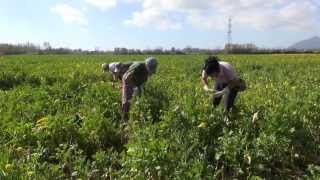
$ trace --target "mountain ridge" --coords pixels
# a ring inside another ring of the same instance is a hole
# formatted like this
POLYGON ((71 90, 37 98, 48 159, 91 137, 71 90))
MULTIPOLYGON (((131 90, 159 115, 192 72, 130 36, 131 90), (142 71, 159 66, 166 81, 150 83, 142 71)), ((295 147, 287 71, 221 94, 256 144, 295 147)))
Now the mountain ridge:
POLYGON ((314 36, 314 37, 300 41, 290 46, 289 45, 289 49, 306 50, 320 50, 320 37, 318 36, 314 36))

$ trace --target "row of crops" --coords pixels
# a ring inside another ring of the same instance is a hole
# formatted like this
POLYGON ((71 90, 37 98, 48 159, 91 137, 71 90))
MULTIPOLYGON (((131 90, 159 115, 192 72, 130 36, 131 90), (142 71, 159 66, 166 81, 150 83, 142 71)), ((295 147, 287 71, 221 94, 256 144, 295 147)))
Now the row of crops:
POLYGON ((100 65, 105 62, 120 61, 143 61, 147 56, 77 55, 36 55, 4 56, 0 57, 0 179, 61 179, 65 178, 82 179, 228 179, 232 178, 245 179, 257 179, 320 178, 320 75, 320 55, 301 55, 237 55, 219 56, 224 60, 230 62, 247 82, 248 89, 238 97, 235 108, 229 113, 224 113, 222 106, 215 108, 211 105, 211 94, 204 92, 200 82, 200 73, 205 55, 189 55, 155 56, 159 61, 158 72, 147 82, 143 96, 134 98, 129 123, 124 127, 120 122, 121 92, 118 85, 114 86, 110 83, 111 76, 102 72, 100 65))

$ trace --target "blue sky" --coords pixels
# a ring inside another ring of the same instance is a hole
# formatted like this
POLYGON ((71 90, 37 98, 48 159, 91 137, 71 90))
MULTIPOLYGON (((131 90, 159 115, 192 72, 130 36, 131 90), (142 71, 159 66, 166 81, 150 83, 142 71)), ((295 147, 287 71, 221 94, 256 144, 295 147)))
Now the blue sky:
POLYGON ((23 43, 28 41, 41 45, 45 40, 55 47, 62 47, 92 49, 98 47, 103 50, 116 47, 137 48, 169 48, 173 47, 182 48, 188 46, 206 48, 212 48, 223 47, 227 39, 227 20, 230 15, 233 21, 233 31, 232 38, 234 43, 254 43, 260 47, 286 47, 297 41, 314 36, 320 36, 320 1, 314 0, 197 0, 75 0, 0 0, 0 43, 23 43))

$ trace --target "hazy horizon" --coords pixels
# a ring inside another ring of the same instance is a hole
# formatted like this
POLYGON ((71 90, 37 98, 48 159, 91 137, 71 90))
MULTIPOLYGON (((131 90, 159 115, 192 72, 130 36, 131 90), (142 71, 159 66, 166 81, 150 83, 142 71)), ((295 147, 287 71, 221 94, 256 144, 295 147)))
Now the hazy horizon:
POLYGON ((313 0, 272 0, 268 1, 256 0, 237 1, 225 0, 217 0, 213 2, 209 0, 196 1, 192 0, 67 0, 46 0, 42 1, 30 0, 21 1, 15 0, 0 0, 0 43, 21 43, 30 42, 40 45, 44 42, 49 42, 54 47, 93 49, 97 47, 102 50, 111 50, 115 47, 120 47, 144 49, 161 47, 167 49, 172 47, 181 48, 188 46, 211 49, 222 48, 227 41, 228 17, 232 17, 232 35, 233 43, 253 43, 262 48, 285 48, 298 41, 319 35, 320 8, 319 3, 313 0))

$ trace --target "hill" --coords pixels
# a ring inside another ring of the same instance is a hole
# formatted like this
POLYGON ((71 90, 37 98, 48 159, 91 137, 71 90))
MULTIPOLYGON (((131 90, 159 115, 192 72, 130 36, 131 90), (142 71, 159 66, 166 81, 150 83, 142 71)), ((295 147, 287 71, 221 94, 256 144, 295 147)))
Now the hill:
POLYGON ((319 50, 320 48, 320 37, 316 36, 314 37, 313 37, 309 39, 303 40, 296 43, 291 46, 289 46, 289 49, 307 50, 319 50))

